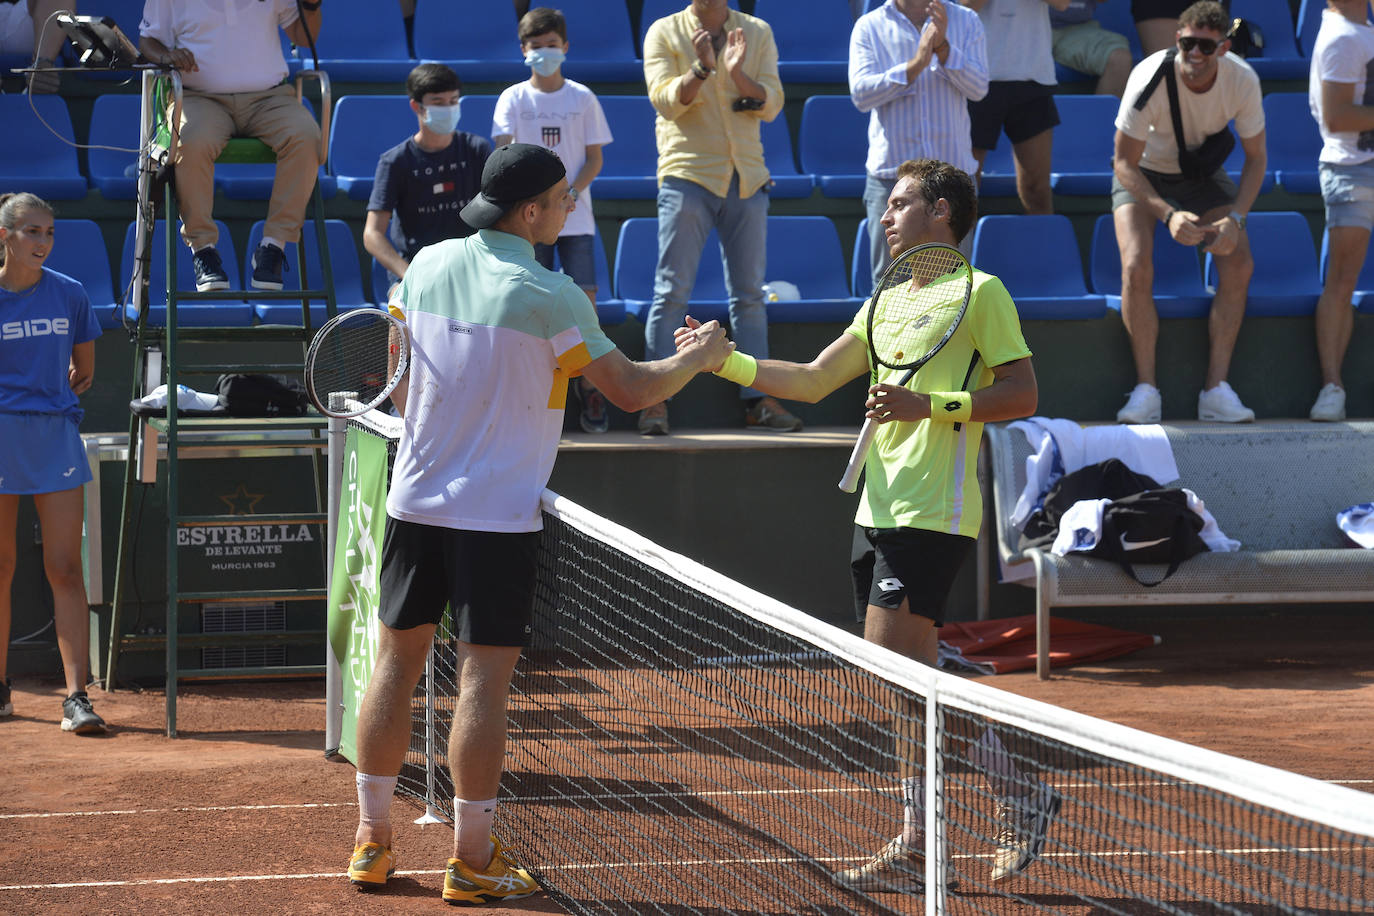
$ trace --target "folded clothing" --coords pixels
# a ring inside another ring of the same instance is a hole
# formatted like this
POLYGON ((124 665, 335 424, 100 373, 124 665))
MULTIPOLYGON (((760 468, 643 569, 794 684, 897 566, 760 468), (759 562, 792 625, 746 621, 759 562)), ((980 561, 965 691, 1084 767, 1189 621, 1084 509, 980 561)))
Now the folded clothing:
MULTIPOLYGON (((177 385, 177 405, 178 415, 197 416, 205 416, 225 413, 225 409, 220 402, 218 395, 200 392, 183 385, 177 385)), ((130 401, 130 410, 136 415, 142 417, 166 417, 168 400, 168 386, 164 384, 157 387, 144 397, 130 401)))

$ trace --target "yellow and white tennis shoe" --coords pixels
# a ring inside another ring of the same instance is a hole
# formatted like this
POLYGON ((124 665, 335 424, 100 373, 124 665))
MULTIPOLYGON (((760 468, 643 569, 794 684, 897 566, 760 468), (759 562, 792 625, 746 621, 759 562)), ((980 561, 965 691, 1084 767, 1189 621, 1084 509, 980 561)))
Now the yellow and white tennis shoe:
POLYGON ((507 859, 499 841, 492 836, 493 849, 492 859, 484 871, 478 873, 460 859, 452 858, 448 860, 442 897, 446 902, 456 905, 479 905, 526 897, 542 890, 530 873, 507 859))
POLYGON ((397 857, 394 850, 377 843, 362 843, 354 849, 348 868, 348 878, 360 889, 366 890, 383 887, 388 879, 396 870, 397 857))

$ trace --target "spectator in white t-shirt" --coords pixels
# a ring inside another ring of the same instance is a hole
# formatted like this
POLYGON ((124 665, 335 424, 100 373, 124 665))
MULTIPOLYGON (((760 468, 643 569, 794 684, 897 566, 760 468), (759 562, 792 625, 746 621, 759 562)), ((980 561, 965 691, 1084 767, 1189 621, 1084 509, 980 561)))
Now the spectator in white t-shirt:
POLYGON ((150 61, 180 70, 184 91, 175 174, 176 192, 182 219, 182 238, 192 250, 197 291, 228 289, 229 283, 216 247, 218 234, 213 218, 214 162, 233 136, 255 136, 274 150, 277 160, 262 242, 252 255, 251 286, 258 289, 283 289, 284 244, 297 242, 323 157, 320 128, 311 112, 297 100, 295 89, 287 83, 288 69, 281 48, 279 30, 294 44, 308 47, 320 33, 322 0, 204 0, 194 3, 171 0, 146 0, 140 27, 139 49, 150 61))
POLYGON ((1353 331, 1352 298, 1374 227, 1374 96, 1368 73, 1374 58, 1374 29, 1367 20, 1367 0, 1328 0, 1312 53, 1309 81, 1309 105, 1324 141, 1319 158, 1320 183, 1325 206, 1329 256, 1324 289, 1316 309, 1316 339, 1323 385, 1309 415, 1312 420, 1337 421, 1345 419, 1345 394, 1340 371, 1353 331))
MULTIPOLYGON (((562 268, 595 305, 598 290, 595 266, 595 227, 590 185, 603 166, 602 147, 614 139, 596 95, 584 85, 564 77, 560 70, 569 46, 564 15, 558 10, 536 6, 520 19, 518 30, 521 51, 532 70, 531 79, 506 88, 498 98, 493 117, 492 136, 497 147, 513 142, 537 144, 557 153, 570 177, 570 190, 575 204, 555 245, 535 245, 535 256, 544 267, 553 269, 555 248, 562 268)), ((584 376, 572 389, 581 402, 580 425, 587 432, 604 433, 610 424, 606 403, 601 395, 584 376)))
POLYGON ((1122 318, 1130 338, 1138 382, 1116 419, 1126 424, 1159 422, 1163 403, 1156 382, 1157 312, 1152 294, 1154 223, 1164 221, 1174 241, 1187 246, 1203 245, 1216 259, 1218 282, 1209 317, 1209 357, 1204 388, 1198 397, 1198 420, 1247 423, 1256 417, 1226 381, 1244 312, 1253 263, 1244 224, 1259 192, 1266 166, 1265 123, 1259 78, 1247 62, 1228 53, 1230 17, 1219 2, 1199 0, 1180 15, 1176 51, 1158 51, 1133 68, 1116 121, 1112 202, 1115 229, 1122 262, 1122 318), (1228 135, 1232 118, 1245 156, 1238 187, 1231 179, 1222 161, 1204 162, 1200 153, 1210 137, 1228 135), (1171 73, 1176 83, 1184 132, 1182 143, 1190 161, 1181 164, 1166 80, 1171 73))

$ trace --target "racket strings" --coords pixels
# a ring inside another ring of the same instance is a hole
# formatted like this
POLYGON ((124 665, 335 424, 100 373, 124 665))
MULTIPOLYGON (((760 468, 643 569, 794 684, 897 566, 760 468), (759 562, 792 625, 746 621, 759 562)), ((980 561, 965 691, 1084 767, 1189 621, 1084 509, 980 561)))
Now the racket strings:
POLYGON ((351 399, 366 403, 371 402, 386 388, 390 380, 390 349, 396 344, 391 340, 392 323, 386 317, 371 310, 360 310, 347 316, 346 320, 332 328, 316 341, 310 377, 313 388, 321 401, 327 403, 331 394, 346 393, 351 399))
POLYGON ((941 344, 949 330, 961 318, 971 280, 971 268, 958 252, 944 248, 915 250, 899 261, 884 278, 873 298, 872 347, 876 361, 890 368, 905 368, 919 362, 941 344))

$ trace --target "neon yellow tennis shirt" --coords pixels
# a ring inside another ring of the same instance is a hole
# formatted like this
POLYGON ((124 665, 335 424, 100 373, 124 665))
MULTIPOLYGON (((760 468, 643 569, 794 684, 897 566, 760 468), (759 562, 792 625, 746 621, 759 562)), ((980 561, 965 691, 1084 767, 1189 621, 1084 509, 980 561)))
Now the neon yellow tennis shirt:
MULTIPOLYGON (((892 422, 881 424, 865 464, 865 487, 854 519, 859 526, 879 528, 911 527, 977 538, 982 516, 982 502, 977 477, 977 458, 983 423, 963 422, 957 432, 951 422, 924 420, 917 422, 892 422)), ((909 387, 918 392, 975 390, 989 386, 995 380, 990 368, 1030 356, 1013 301, 999 278, 974 269, 973 291, 966 315, 952 338, 934 358, 917 372, 909 387), (970 377, 969 372, 975 351, 980 355, 970 377)), ((871 300, 861 308, 846 331, 867 344, 867 316, 871 300)), ((878 367, 878 381, 896 384, 905 371, 878 367)))

